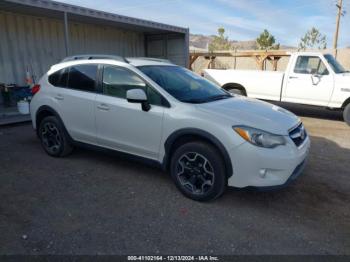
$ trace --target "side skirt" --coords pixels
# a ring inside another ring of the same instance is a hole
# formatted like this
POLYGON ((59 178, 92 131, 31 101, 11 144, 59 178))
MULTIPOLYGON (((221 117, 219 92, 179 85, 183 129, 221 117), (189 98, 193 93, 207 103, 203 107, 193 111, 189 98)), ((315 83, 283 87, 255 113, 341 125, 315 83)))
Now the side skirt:
POLYGON ((81 142, 76 141, 72 141, 72 144, 76 147, 85 149, 116 157, 120 158, 125 160, 138 162, 159 169, 164 169, 161 167, 163 167, 162 163, 158 162, 158 161, 139 156, 134 155, 127 153, 111 149, 106 148, 101 146, 93 145, 81 142))

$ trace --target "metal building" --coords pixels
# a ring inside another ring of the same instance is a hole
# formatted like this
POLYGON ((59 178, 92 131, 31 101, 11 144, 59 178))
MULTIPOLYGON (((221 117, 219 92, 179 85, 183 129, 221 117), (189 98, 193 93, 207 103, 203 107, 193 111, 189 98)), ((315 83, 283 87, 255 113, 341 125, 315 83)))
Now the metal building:
POLYGON ((189 34, 189 29, 120 15, 47 0, 0 0, 0 83, 23 85, 25 81, 26 72, 28 68, 36 80, 52 65, 69 55, 92 53, 100 53, 125 56, 147 56, 161 58, 166 58, 177 64, 184 66, 188 66, 189 34))

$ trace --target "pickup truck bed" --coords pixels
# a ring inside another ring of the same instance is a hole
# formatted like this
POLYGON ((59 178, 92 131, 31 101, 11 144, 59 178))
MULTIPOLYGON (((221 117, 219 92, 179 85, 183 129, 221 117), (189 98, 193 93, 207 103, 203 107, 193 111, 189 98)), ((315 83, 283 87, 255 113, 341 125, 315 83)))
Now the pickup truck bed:
POLYGON ((227 89, 231 86, 238 85, 242 86, 246 91, 245 95, 250 97, 263 99, 270 100, 276 100, 277 96, 281 100, 281 93, 283 84, 284 72, 266 71, 242 70, 221 70, 209 69, 204 71, 204 77, 210 80, 227 89), (267 94, 266 90, 270 90, 267 94))

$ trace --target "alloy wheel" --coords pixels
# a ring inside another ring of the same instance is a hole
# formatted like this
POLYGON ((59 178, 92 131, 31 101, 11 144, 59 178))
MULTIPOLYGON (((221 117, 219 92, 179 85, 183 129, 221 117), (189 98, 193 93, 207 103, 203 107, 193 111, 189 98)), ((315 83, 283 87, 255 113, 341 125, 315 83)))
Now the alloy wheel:
POLYGON ((207 193, 213 187, 214 183, 214 170, 210 162, 207 158, 200 154, 195 152, 190 152, 181 156, 178 161, 176 169, 177 171, 177 177, 182 186, 188 191, 193 194, 201 195, 207 193))
POLYGON ((62 139, 59 131, 56 125, 50 122, 46 122, 43 126, 41 130, 41 138, 44 145, 47 150, 51 153, 56 153, 59 151, 62 144, 62 139))

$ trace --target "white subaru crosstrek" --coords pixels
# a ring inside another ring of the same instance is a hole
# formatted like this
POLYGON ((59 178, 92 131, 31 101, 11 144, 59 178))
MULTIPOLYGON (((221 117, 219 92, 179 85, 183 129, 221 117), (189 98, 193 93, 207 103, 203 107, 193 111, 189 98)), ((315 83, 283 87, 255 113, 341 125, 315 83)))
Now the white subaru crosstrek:
POLYGON ((216 85, 186 69, 175 65, 165 60, 146 58, 124 58, 112 56, 93 55, 70 57, 55 65, 42 77, 38 85, 33 88, 33 98, 30 105, 32 121, 45 151, 51 156, 61 157, 70 153, 74 146, 82 143, 114 150, 130 156, 136 156, 158 164, 170 172, 171 176, 179 190, 189 198, 201 201, 214 199, 223 193, 227 185, 240 188, 247 187, 274 188, 287 184, 298 176, 303 170, 309 152, 310 140, 299 118, 293 114, 277 106, 264 102, 230 94, 216 85))

